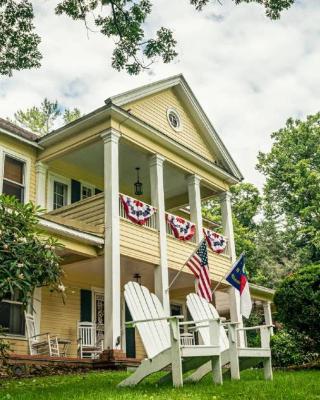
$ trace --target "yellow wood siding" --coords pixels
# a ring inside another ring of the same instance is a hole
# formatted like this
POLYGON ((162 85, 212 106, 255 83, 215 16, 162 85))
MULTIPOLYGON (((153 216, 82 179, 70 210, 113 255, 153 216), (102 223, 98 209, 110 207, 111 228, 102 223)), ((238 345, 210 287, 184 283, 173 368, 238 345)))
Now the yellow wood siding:
MULTIPOLYGON (((189 242, 183 242, 176 239, 168 235, 167 234, 168 252, 168 262, 169 268, 175 269, 179 270, 196 248, 196 244, 189 242)), ((227 272, 231 266, 231 260, 229 256, 225 255, 219 255, 214 253, 208 249, 208 258, 210 270, 211 278, 216 281, 221 279, 227 272)), ((186 266, 184 272, 190 272, 186 266)))
POLYGON ((180 100, 171 88, 161 92, 122 106, 122 108, 131 109, 130 113, 131 113, 187 147, 193 150, 202 156, 214 162, 214 156, 210 151, 206 142, 201 136, 197 127, 188 113, 180 100), (167 119, 167 112, 168 108, 172 108, 177 111, 180 117, 182 125, 182 129, 178 132, 171 128, 167 119))
POLYGON ((14 353, 15 354, 19 354, 23 355, 28 354, 28 343, 26 339, 24 338, 11 338, 7 336, 5 339, 9 344, 10 346, 10 352, 14 353))
POLYGON ((159 264, 160 260, 159 255, 159 233, 155 230, 134 224, 127 220, 120 218, 120 248, 121 254, 129 257, 148 262, 154 264, 159 264), (137 246, 137 242, 139 239, 139 246, 137 246))
POLYGON ((23 143, 0 132, 0 150, 2 147, 4 151, 9 153, 13 151, 13 155, 17 154, 19 157, 19 155, 23 158, 28 159, 30 164, 29 177, 28 176, 29 183, 29 200, 35 202, 36 196, 36 182, 35 165, 37 154, 37 149, 33 147, 23 143))

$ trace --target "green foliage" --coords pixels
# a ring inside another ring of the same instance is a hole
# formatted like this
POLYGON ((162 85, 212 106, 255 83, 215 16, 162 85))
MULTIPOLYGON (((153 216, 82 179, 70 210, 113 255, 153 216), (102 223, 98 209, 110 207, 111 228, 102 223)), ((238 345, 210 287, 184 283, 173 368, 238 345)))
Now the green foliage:
MULTIPOLYGON (((130 74, 137 75, 144 69, 148 69, 153 62, 160 58, 165 63, 170 63, 177 55, 176 48, 176 42, 170 29, 164 27, 160 27, 153 38, 147 38, 145 32, 145 26, 152 9, 152 0, 62 0, 57 5, 55 11, 59 15, 64 14, 75 20, 83 21, 87 29, 90 29, 88 25, 88 17, 94 15, 94 25, 99 28, 102 35, 115 40, 115 47, 112 57, 112 67, 119 71, 124 69, 130 74)), ((11 0, 0 0, 0 74, 12 76, 13 70, 27 69, 40 66, 41 55, 38 49, 40 38, 34 31, 33 18, 33 6, 30 0, 17 1, 11 0)), ((278 19, 282 11, 289 8, 296 0, 233 0, 235 4, 255 2, 264 6, 268 17, 272 19, 278 19)), ((201 11, 210 1, 206 0, 189 0, 190 4, 194 6, 197 11, 201 11)))
POLYGON ((233 213, 239 222, 242 226, 250 228, 255 226, 254 217, 256 217, 259 212, 262 201, 259 191, 253 184, 245 182, 237 185, 232 186, 230 190, 232 194, 232 209, 233 213))
POLYGON ((308 348, 308 340, 302 335, 292 330, 281 329, 276 332, 271 338, 272 360, 273 366, 278 367, 282 367, 295 366, 303 364, 310 362, 318 356, 316 353, 312 353, 308 348))
MULTIPOLYGON (((10 351, 10 346, 6 339, 5 340, 6 331, 0 324, 0 360, 5 361, 8 356, 8 352, 10 351)), ((0 362, 0 366, 1 368, 1 364, 0 362)))
POLYGON ((284 279, 275 293, 274 302, 277 308, 277 319, 285 325, 289 329, 293 329, 310 338, 310 342, 315 351, 320 352, 320 264, 315 264, 300 269, 294 273, 288 276, 284 279))
POLYGON ((288 119, 286 127, 272 134, 274 141, 271 151, 267 154, 259 153, 257 167, 266 177, 266 184, 264 189, 265 199, 267 204, 266 211, 268 217, 276 220, 286 233, 287 241, 294 245, 290 248, 300 259, 301 265, 320 261, 320 139, 320 112, 312 116, 308 116, 306 121, 288 119))
MULTIPOLYGON (((18 110, 14 115, 15 120, 13 122, 23 126, 33 132, 37 132, 41 135, 45 135, 51 131, 58 117, 62 116, 62 108, 57 100, 51 102, 49 99, 45 98, 41 104, 40 107, 34 106, 26 110, 18 110)), ((76 108, 72 109, 65 109, 63 116, 63 120, 66 124, 72 122, 77 119, 81 117, 81 113, 79 109, 76 108)))
POLYGON ((20 1, 8 0, 0 0, 0 75, 11 76, 14 70, 21 70, 40 67, 40 61, 42 57, 38 49, 40 38, 34 31, 33 19, 34 17, 32 4, 27 0, 20 1))
POLYGON ((0 195, 0 301, 10 295, 14 296, 15 293, 19 292, 19 299, 26 306, 33 292, 36 287, 48 286, 55 290, 64 291, 64 287, 61 282, 61 278, 63 271, 59 263, 60 259, 57 255, 55 251, 59 246, 58 242, 52 238, 47 238, 40 236, 37 230, 38 219, 37 214, 40 209, 31 203, 22 204, 13 197, 0 195))

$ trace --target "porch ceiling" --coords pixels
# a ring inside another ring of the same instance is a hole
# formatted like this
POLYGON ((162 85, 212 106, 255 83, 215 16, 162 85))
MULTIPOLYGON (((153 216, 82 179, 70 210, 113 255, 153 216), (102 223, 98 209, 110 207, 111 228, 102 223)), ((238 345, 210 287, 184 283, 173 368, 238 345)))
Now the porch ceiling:
MULTIPOLYGON (((136 182, 136 167, 140 167, 140 180, 143 184, 144 195, 140 199, 150 204, 150 183, 149 162, 150 154, 137 146, 121 141, 119 148, 119 183, 120 191, 134 197, 134 182, 136 182)), ((81 171, 85 171, 86 176, 91 176, 103 182, 104 161, 103 160, 103 142, 99 141, 78 149, 61 157, 58 162, 63 164, 65 168, 69 165, 81 175, 81 171)), ((188 200, 187 193, 186 173, 177 167, 165 162, 164 169, 164 183, 166 204, 167 208, 171 208, 187 204, 188 200)), ((204 187, 202 189, 202 196, 207 197, 213 195, 213 191, 204 187)), ((53 161, 49 164, 54 168, 57 162, 53 161)), ((79 180, 82 177, 72 177, 79 180)))

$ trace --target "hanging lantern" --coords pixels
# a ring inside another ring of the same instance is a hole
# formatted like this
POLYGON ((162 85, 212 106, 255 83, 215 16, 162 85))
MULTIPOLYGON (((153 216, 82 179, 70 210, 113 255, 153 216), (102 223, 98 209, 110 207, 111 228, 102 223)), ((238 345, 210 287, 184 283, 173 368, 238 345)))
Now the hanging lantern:
POLYGON ((142 184, 139 179, 139 172, 140 168, 138 167, 136 168, 137 172, 137 180, 134 184, 134 192, 136 196, 139 196, 143 194, 143 191, 142 184))
POLYGON ((133 276, 134 281, 138 283, 140 286, 141 284, 141 275, 139 273, 135 273, 133 276))

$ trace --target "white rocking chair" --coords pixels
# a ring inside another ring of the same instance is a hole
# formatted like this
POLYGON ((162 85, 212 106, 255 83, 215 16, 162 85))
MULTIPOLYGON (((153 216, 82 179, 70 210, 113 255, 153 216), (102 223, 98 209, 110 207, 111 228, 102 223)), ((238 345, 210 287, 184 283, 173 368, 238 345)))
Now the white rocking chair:
POLYGON ((94 322, 78 322, 78 354, 80 358, 88 358, 95 359, 99 357, 103 350, 103 340, 97 338, 97 334, 96 325, 94 322))
MULTIPOLYGON (((270 335, 272 326, 264 325, 252 327, 237 328, 237 323, 226 323, 220 326, 220 339, 222 366, 230 362, 230 371, 232 379, 240 379, 240 370, 247 369, 263 361, 264 369, 264 376, 268 381, 273 379, 271 360, 270 335), (238 346, 238 332, 242 330, 260 330, 261 340, 261 348, 243 347, 238 346), (228 337, 227 335, 224 326, 228 328, 228 337)), ((196 321, 202 318, 218 318, 219 316, 214 306, 198 296, 197 294, 193 293, 187 296, 187 306, 193 319, 196 321)), ((188 377, 187 381, 197 382, 210 372, 210 366, 207 362, 196 371, 188 377)), ((204 344, 209 342, 209 328, 202 323, 195 322, 197 330, 204 344)))
POLYGON ((58 340, 58 337, 49 333, 36 334, 35 324, 35 320, 33 315, 25 313, 26 329, 27 338, 29 347, 29 351, 31 355, 48 355, 51 357, 58 357, 60 356, 58 340))
POLYGON ((209 362, 213 375, 214 383, 222 384, 222 376, 219 341, 219 329, 220 323, 219 319, 206 318, 206 322, 210 325, 211 341, 205 345, 201 346, 189 345, 182 345, 180 338, 180 327, 189 324, 188 322, 179 323, 179 319, 184 318, 180 316, 166 316, 161 303, 155 295, 150 293, 148 289, 135 282, 130 282, 125 285, 124 296, 133 320, 129 325, 137 327, 145 348, 148 358, 142 361, 141 365, 137 369, 132 375, 120 383, 119 386, 131 386, 137 384, 146 377, 171 365, 171 374, 173 386, 177 387, 183 385, 183 372, 197 368, 203 364, 209 362))

